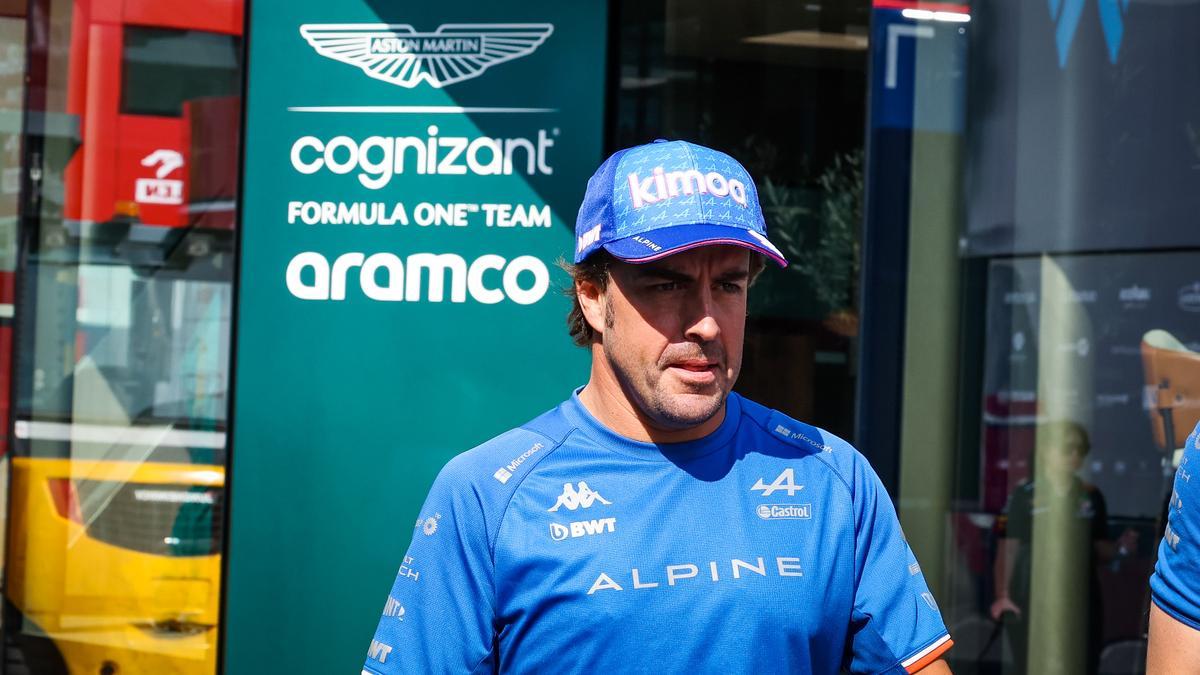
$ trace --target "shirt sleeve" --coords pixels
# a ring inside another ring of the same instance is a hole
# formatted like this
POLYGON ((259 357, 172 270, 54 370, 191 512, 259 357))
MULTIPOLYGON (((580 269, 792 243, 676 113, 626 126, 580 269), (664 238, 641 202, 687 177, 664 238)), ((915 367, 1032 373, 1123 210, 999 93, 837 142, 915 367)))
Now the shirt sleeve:
POLYGON ((934 599, 912 551, 905 540, 894 508, 887 493, 873 470, 862 456, 858 454, 852 483, 855 526, 855 562, 856 584, 848 649, 848 670, 853 673, 914 673, 940 658, 952 643, 934 599))
POLYGON ((452 460, 437 478, 414 525, 411 543, 383 607, 382 615, 369 648, 362 675, 458 673, 491 673, 495 667, 494 593, 492 557, 481 495, 452 460))
POLYGON ((1169 504, 1166 528, 1158 550, 1158 559, 1150 583, 1153 601, 1165 612, 1185 624, 1200 631, 1200 475, 1196 475, 1200 467, 1200 424, 1188 438, 1175 478, 1169 504), (1197 483, 1192 482, 1191 478, 1197 478, 1197 483))

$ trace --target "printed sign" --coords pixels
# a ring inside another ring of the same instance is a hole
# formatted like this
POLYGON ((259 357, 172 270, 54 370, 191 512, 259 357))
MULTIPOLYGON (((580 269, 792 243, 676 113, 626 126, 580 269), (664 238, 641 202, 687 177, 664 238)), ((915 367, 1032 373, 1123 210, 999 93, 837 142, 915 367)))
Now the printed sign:
MULTIPOLYGON (((586 379, 587 353, 572 345, 565 325, 567 277, 555 263, 572 255, 574 221, 588 178, 601 160, 606 5, 602 3, 383 3, 360 0, 330 2, 251 3, 235 363, 225 667, 231 675, 258 672, 331 673, 361 663, 385 597, 411 537, 423 498, 439 468, 450 458, 558 403, 586 379), (297 640, 322 645, 320 650, 294 649, 297 640)), ((499 490, 506 477, 482 476, 499 490)))

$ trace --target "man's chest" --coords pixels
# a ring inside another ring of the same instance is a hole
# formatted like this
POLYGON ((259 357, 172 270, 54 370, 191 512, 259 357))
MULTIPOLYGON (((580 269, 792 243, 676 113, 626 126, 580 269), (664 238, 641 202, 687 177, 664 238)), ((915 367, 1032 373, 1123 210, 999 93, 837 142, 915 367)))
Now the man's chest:
POLYGON ((497 596, 501 618, 508 616, 518 629, 568 631, 584 634, 617 633, 629 638, 648 617, 670 621, 734 621, 750 630, 753 625, 769 626, 779 637, 804 640, 833 624, 846 625, 853 602, 853 526, 847 491, 830 472, 810 461, 770 460, 688 471, 672 464, 590 462, 544 468, 529 478, 509 507, 496 544, 497 596))

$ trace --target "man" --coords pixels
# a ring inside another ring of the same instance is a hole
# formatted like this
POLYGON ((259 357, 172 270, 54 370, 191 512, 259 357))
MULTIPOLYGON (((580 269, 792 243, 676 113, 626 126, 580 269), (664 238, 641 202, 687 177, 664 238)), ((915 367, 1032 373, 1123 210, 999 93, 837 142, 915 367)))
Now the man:
POLYGON ((864 458, 843 440, 731 393, 741 364, 748 287, 767 259, 787 265, 779 250, 768 241, 755 186, 744 168, 727 155, 689 143, 661 141, 615 153, 591 177, 578 220, 570 333, 593 354, 589 382, 555 409, 450 461, 434 483, 368 654, 364 674, 464 672, 677 673, 731 672, 874 673, 950 672, 940 658, 951 642, 884 489, 864 458))
POLYGON ((1158 559, 1151 581, 1152 601, 1150 617, 1147 673, 1196 673, 1200 662, 1200 547, 1196 546, 1200 538, 1200 475, 1195 475, 1200 468, 1200 423, 1188 438, 1176 475, 1168 509, 1168 521, 1163 538, 1159 546, 1158 559))

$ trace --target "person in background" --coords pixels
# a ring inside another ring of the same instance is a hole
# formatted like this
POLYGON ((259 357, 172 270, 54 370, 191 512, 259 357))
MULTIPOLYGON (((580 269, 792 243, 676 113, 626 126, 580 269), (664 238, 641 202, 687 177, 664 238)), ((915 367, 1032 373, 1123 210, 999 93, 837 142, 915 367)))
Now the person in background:
POLYGON ((1068 531, 1058 534, 1073 539, 1072 546, 1086 551, 1085 555, 1065 560, 1082 568, 1074 571, 1087 579, 1086 606, 1076 615, 1086 622, 1086 672, 1096 672, 1102 643, 1103 616, 1098 568, 1123 552, 1127 553, 1135 548, 1138 535, 1132 529, 1125 532, 1117 543, 1109 537, 1107 505, 1101 491, 1077 475, 1091 447, 1089 436, 1084 426, 1069 420, 1044 422, 1038 429, 1038 449, 1034 457, 1034 478, 1019 485, 1011 494, 1003 514, 997 521, 998 548, 994 566, 994 600, 989 611, 993 620, 1003 621, 1015 661, 1014 673, 1028 673, 1030 594, 1033 565, 1033 536, 1035 522, 1068 511, 1073 517, 1056 521, 1072 523, 1068 531))

